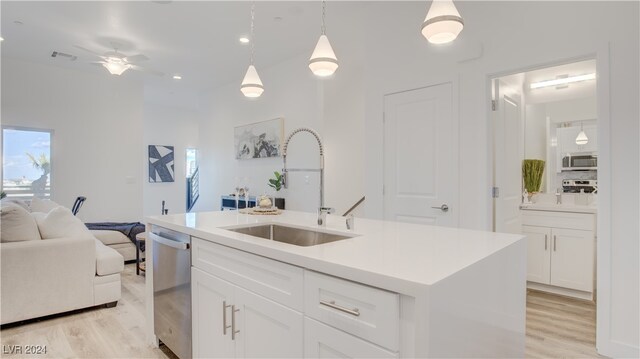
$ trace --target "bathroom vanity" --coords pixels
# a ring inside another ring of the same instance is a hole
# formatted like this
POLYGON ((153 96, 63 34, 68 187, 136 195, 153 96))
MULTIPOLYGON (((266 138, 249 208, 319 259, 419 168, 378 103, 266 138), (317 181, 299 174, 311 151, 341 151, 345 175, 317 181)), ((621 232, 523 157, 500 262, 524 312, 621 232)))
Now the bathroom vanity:
MULTIPOLYGON (((526 243, 523 236, 375 220, 357 219, 354 230, 346 230, 344 217, 328 215, 325 226, 318 226, 316 214, 288 211, 276 216, 253 216, 233 211, 180 214, 147 218, 148 227, 158 226, 189 235, 191 239, 192 357, 308 357, 520 357, 524 356, 526 287, 526 243)), ((147 273, 147 330, 151 342, 158 344, 153 329, 153 269, 147 273)))

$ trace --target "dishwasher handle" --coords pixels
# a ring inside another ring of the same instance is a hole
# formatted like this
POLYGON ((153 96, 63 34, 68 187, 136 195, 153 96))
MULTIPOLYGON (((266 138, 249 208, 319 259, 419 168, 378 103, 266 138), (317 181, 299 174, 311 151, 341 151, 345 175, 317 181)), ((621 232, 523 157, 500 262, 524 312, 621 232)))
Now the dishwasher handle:
POLYGON ((181 250, 187 250, 190 248, 190 244, 185 242, 180 242, 163 237, 153 233, 149 232, 148 234, 152 240, 160 244, 161 244, 174 248, 181 250))

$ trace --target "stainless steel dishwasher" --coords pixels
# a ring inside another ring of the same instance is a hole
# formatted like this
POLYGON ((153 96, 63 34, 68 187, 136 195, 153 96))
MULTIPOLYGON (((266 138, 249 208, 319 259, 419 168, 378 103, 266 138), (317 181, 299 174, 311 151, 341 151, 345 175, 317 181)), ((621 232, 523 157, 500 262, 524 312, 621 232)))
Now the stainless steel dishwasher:
POLYGON ((153 246, 154 330, 155 336, 181 359, 188 359, 192 358, 191 323, 191 255, 190 251, 191 245, 191 236, 154 225, 149 235, 153 246))

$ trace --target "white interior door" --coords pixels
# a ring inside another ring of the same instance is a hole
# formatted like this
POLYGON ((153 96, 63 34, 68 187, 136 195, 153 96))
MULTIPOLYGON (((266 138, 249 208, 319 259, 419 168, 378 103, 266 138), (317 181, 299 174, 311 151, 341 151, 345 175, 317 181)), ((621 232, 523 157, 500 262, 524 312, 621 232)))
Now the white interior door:
POLYGON ((385 220, 440 225, 456 227, 458 223, 459 211, 458 207, 458 120, 453 114, 453 90, 451 82, 420 89, 386 95, 384 101, 384 203, 385 220))
POLYGON ((520 97, 517 93, 505 91, 507 85, 499 80, 495 80, 494 85, 495 95, 493 116, 494 128, 494 186, 498 188, 497 195, 494 199, 494 228, 495 232, 516 233, 521 233, 521 222, 519 206, 522 202, 522 196, 523 188, 522 183, 521 166, 524 155, 523 128, 523 121, 520 104, 520 97))

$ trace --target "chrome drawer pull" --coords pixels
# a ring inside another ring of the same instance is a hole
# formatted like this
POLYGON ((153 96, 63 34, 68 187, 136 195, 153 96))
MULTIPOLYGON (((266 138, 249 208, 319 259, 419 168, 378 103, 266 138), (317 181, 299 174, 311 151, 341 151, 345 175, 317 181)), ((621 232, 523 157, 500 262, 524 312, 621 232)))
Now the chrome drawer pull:
POLYGON ((231 307, 231 305, 227 305, 225 300, 222 304, 223 314, 223 335, 226 335, 227 333, 227 329, 231 327, 232 326, 227 325, 226 313, 226 309, 230 307, 231 307))
POLYGON ((356 316, 360 316, 360 314, 359 309, 355 308, 353 309, 349 309, 335 304, 335 301, 325 302, 327 301, 320 301, 320 304, 340 311, 356 316))
POLYGON ((231 308, 232 313, 231 332, 232 340, 235 340, 236 338, 236 334, 240 333, 240 331, 238 330, 236 330, 236 326, 235 321, 236 323, 235 317, 235 313, 240 311, 240 309, 236 309, 235 305, 232 305, 231 308))

